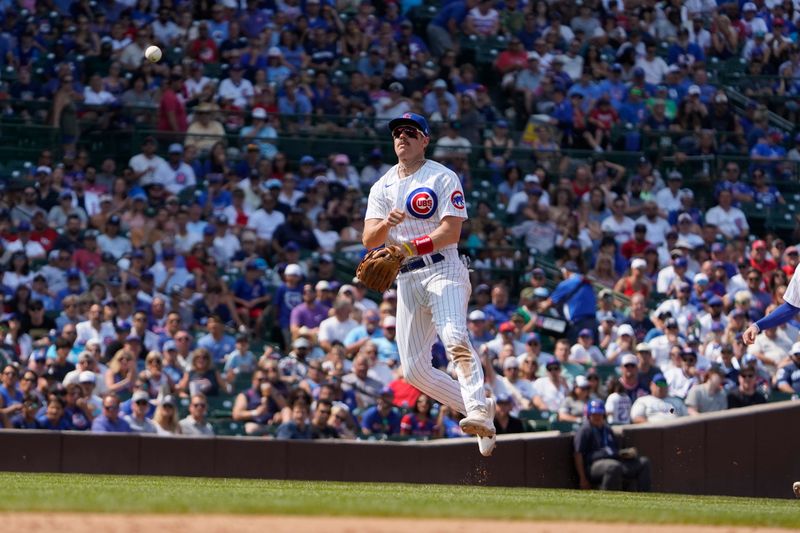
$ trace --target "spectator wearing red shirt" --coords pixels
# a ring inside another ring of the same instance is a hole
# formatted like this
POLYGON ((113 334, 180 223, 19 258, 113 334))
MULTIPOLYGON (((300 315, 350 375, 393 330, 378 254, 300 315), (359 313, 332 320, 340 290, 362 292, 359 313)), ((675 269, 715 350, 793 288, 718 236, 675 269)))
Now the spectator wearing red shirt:
POLYGON ((645 251, 651 244, 646 238, 647 227, 643 224, 636 224, 634 228, 634 236, 623 244, 620 251, 624 258, 629 260, 635 256, 643 256, 645 251))
POLYGON ((796 246, 790 246, 785 249, 784 253, 784 257, 782 269, 790 280, 797 266, 800 261, 800 254, 796 246))
POLYGON ((90 229, 85 232, 83 238, 83 247, 76 249, 73 255, 73 262, 76 267, 88 276, 94 273, 97 268, 102 264, 101 254, 96 241, 98 234, 98 230, 90 229))
POLYGON ((600 97, 588 117, 589 131, 593 137, 595 150, 604 148, 609 150, 611 138, 611 131, 615 124, 619 122, 619 116, 611 105, 607 97, 600 97))
POLYGON ((518 71, 527 68, 528 62, 528 53, 522 45, 521 40, 517 37, 512 37, 506 50, 500 53, 495 61, 494 66, 500 73, 504 75, 510 72, 518 71))
POLYGON ((164 131, 183 133, 187 131, 188 125, 187 116, 185 106, 178 93, 181 89, 183 81, 180 76, 173 75, 162 96, 159 108, 159 130, 164 131))
POLYGON ((433 437, 440 436, 440 429, 431 415, 432 402, 425 394, 419 396, 415 405, 410 411, 402 417, 400 425, 402 435, 422 437, 433 437))
POLYGON ((30 235, 30 240, 38 242, 48 253, 52 250, 55 243, 59 236, 58 232, 47 224, 45 213, 42 211, 37 211, 33 216, 31 221, 33 228, 33 230, 30 235))
POLYGON ((394 395, 394 399, 393 403, 395 406, 402 407, 415 406, 422 393, 410 384, 401 376, 389 383, 388 388, 391 389, 394 395))
POLYGON ((205 64, 215 63, 218 62, 219 54, 217 46, 215 42, 209 35, 208 26, 206 22, 201 22, 198 27, 198 37, 189 44, 189 53, 191 57, 205 64))
POLYGON ((767 251, 767 246, 765 241, 759 239, 753 242, 751 247, 750 266, 760 272, 765 279, 769 273, 778 268, 777 263, 773 260, 766 257, 767 251))

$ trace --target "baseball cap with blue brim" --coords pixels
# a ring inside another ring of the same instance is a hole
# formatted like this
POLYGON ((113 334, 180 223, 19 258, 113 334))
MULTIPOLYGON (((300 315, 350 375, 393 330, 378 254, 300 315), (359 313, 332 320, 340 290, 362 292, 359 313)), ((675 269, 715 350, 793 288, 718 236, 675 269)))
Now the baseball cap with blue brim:
POLYGON ((667 381, 665 377, 662 373, 658 373, 653 376, 652 380, 653 384, 654 382, 658 387, 663 388, 669 387, 667 381))
POLYGON ((405 125, 411 126, 421 131, 426 137, 430 137, 430 132, 427 120, 421 115, 414 113, 405 113, 402 115, 394 119, 389 122, 389 130, 393 132, 395 128, 405 125))
POLYGON ((603 402, 595 399, 590 401, 587 405, 586 408, 587 415, 601 414, 604 415, 606 414, 605 406, 603 402))

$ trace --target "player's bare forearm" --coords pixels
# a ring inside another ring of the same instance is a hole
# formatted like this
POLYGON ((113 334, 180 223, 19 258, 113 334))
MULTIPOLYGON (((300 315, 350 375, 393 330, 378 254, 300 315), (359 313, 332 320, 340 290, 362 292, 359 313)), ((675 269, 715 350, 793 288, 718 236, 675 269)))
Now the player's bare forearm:
POLYGON ((387 220, 375 219, 366 219, 362 238, 362 242, 366 249, 371 249, 376 248, 384 244, 388 236, 389 229, 392 227, 388 219, 387 220))

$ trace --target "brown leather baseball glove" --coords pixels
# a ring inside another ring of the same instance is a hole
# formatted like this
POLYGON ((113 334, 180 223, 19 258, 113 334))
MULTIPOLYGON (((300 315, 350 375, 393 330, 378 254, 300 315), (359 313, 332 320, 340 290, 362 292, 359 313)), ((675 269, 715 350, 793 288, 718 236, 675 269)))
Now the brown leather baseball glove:
POLYGON ((405 256, 399 246, 391 245, 383 248, 369 251, 359 264, 356 272, 356 276, 367 288, 381 293, 389 289, 397 276, 404 260, 405 256))

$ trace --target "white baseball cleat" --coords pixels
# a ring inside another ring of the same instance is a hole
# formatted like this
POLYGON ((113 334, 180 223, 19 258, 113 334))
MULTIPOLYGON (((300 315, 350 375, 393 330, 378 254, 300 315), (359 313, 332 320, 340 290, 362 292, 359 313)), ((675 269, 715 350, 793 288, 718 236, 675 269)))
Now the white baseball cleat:
POLYGON ((494 437, 496 433, 495 427, 493 422, 495 411, 495 402, 493 398, 487 398, 485 408, 474 411, 461 420, 459 424, 464 433, 484 438, 494 437))
MULTIPOLYGON (((478 444, 480 453, 485 457, 491 456, 496 446, 496 432, 493 432, 490 436, 486 437, 478 436, 478 444)), ((487 413, 489 418, 492 422, 492 427, 494 431, 493 421, 495 414, 496 403, 494 398, 486 398, 487 413)))
POLYGON ((796 497, 800 498, 800 481, 798 481, 793 483, 793 491, 796 497))

